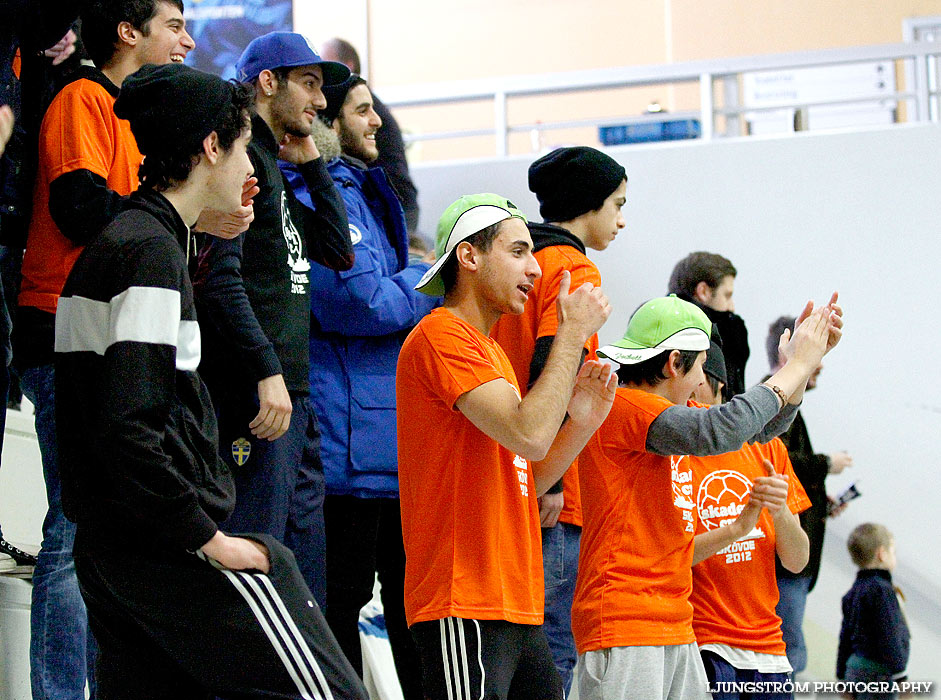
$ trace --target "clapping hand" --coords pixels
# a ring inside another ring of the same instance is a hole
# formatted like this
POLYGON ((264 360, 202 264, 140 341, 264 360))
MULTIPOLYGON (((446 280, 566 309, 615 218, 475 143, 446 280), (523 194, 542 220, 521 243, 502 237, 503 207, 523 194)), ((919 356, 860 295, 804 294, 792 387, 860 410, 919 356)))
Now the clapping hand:
POLYGON ((611 365, 594 360, 589 360, 583 364, 577 376, 575 385, 567 410, 570 419, 576 423, 589 426, 594 429, 601 425, 611 409, 617 388, 617 376, 613 371, 611 365))

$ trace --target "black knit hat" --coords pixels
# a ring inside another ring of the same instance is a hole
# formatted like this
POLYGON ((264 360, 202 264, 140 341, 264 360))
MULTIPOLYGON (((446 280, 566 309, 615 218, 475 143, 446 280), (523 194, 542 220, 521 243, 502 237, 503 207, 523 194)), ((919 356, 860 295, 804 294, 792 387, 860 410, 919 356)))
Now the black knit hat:
POLYGON ((351 73, 349 77, 341 83, 334 85, 323 85, 322 90, 327 102, 327 106, 318 112, 318 116, 328 125, 332 125, 333 122, 338 116, 346 99, 348 93, 355 84, 364 84, 365 82, 357 73, 351 73))
POLYGON ((722 348, 722 340, 714 324, 710 344, 703 367, 703 371, 707 374, 720 382, 724 385, 728 383, 726 367, 724 355, 722 348))
POLYGON ((536 196, 540 205, 540 214, 546 222, 569 221, 585 213, 599 208, 627 177, 624 167, 612 158, 596 149, 588 147, 563 147, 555 150, 533 162, 529 169, 529 188, 536 196))
POLYGON ((145 155, 159 153, 172 144, 174 148, 196 148, 215 128, 225 111, 232 103, 233 85, 217 76, 197 70, 182 64, 146 65, 125 79, 113 109, 118 118, 128 119, 140 152, 145 155))

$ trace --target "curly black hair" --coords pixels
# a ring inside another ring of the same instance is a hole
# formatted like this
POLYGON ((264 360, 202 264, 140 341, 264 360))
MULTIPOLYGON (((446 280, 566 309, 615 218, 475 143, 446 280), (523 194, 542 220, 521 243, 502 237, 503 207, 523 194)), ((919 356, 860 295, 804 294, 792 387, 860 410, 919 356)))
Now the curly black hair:
MULTIPOLYGON (((166 150, 148 154, 139 168, 139 178, 141 186, 160 191, 167 190, 175 184, 185 181, 198 162, 202 152, 202 144, 196 147, 175 143, 169 143, 166 150)), ((250 110, 253 103, 253 90, 248 86, 232 81, 233 86, 231 103, 222 112, 217 123, 212 130, 218 135, 220 148, 224 151, 228 151, 250 123, 250 110)))

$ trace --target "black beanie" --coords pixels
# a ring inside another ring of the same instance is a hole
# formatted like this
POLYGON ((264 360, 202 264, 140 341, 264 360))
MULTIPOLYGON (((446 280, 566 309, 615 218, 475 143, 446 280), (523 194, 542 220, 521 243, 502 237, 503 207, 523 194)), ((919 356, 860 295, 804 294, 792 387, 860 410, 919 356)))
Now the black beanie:
POLYGON ((332 125, 334 120, 338 117, 350 89, 356 84, 364 84, 364 81, 356 73, 351 73, 349 77, 343 82, 333 85, 323 85, 322 90, 327 102, 327 106, 318 112, 318 116, 328 125, 332 125))
POLYGON ((592 147, 563 147, 555 150, 533 162, 529 169, 529 188, 536 196, 540 205, 540 214, 546 222, 569 221, 587 212, 598 209, 626 178, 626 172, 623 166, 609 156, 592 147))
POLYGON ((233 85, 217 76, 197 70, 182 64, 146 65, 125 79, 114 107, 115 114, 120 118, 128 120, 139 150, 144 155, 159 153, 171 144, 195 151, 201 143, 216 127, 225 110, 232 104, 233 85))
POLYGON ((722 348, 722 340, 714 324, 710 344, 703 367, 704 372, 720 382, 724 385, 728 384, 727 374, 724 354, 722 348))

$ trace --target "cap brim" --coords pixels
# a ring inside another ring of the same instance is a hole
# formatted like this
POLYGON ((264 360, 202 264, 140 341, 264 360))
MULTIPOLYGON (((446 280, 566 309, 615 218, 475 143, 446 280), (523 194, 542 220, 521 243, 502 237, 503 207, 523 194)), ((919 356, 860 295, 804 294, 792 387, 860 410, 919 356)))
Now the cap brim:
POLYGON ((676 332, 653 347, 641 346, 627 338, 610 345, 604 346, 597 351, 598 356, 614 360, 620 364, 636 364, 649 359, 665 351, 674 350, 685 350, 698 352, 708 350, 710 343, 709 337, 701 328, 685 328, 676 332))
POLYGON ((424 274, 414 288, 417 291, 432 296, 444 296, 445 292, 443 280, 440 273, 445 263, 452 254, 454 248, 436 261, 424 274))
MULTIPOLYGON (((295 68, 303 66, 319 66, 322 72, 324 86, 331 86, 341 84, 347 80, 350 76, 351 72, 348 67, 341 63, 337 62, 322 60, 315 62, 304 59, 278 66, 280 68, 295 68)), ((243 82, 247 82, 255 78, 262 71, 260 70, 252 76, 247 77, 243 82)))
POLYGON ((324 85, 327 86, 342 84, 350 77, 351 73, 350 69, 345 65, 341 63, 332 61, 321 61, 318 65, 320 66, 323 74, 324 85))
POLYGON ((500 207, 489 204, 478 204, 471 207, 461 213, 455 221, 449 233, 449 242, 453 236, 454 242, 450 249, 446 251, 422 277, 413 289, 432 296, 443 296, 445 292, 443 281, 439 273, 441 269, 459 243, 487 227, 500 222, 515 217, 512 213, 500 207))
POLYGON ((628 364, 637 364, 653 357, 663 352, 664 348, 621 348, 614 345, 608 345, 598 349, 596 354, 601 358, 611 359, 621 365, 628 364))

